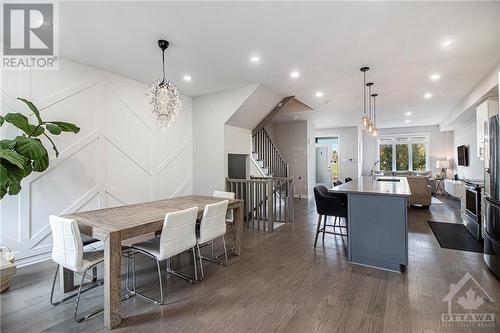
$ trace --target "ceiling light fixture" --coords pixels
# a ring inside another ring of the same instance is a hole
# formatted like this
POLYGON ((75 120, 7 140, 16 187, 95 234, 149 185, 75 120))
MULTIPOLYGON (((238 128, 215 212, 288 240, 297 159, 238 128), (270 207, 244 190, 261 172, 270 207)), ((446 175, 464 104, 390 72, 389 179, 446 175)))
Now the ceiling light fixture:
POLYGON ((409 111, 404 114, 407 116, 411 116, 412 114, 413 113, 409 111))
POLYGON ((450 39, 448 40, 447 40, 442 43, 442 47, 444 48, 448 48, 449 47, 455 43, 455 40, 450 39))
POLYGON ((192 78, 190 75, 184 75, 183 78, 184 81, 189 82, 193 79, 192 78))
POLYGON ((366 105, 366 73, 369 69, 369 67, 365 66, 360 69, 360 70, 363 74, 363 113, 361 119, 361 124, 363 128, 363 129, 367 129, 369 121, 369 118, 367 114, 366 105))
POLYGON ((425 93, 424 96, 425 99, 431 99, 433 97, 432 93, 428 92, 429 93, 425 93))
POLYGON ((256 63, 260 62, 260 57, 258 56, 252 56, 251 55, 250 60, 252 63, 256 63))
POLYGON ((182 100, 180 96, 179 91, 175 84, 171 80, 166 80, 165 73, 165 50, 169 47, 169 42, 165 40, 158 40, 158 45, 162 51, 162 69, 163 77, 152 82, 149 86, 147 94, 147 98, 152 107, 153 118, 159 123, 162 128, 170 127, 179 113, 182 106, 182 100))
POLYGON ((435 73, 430 76, 430 80, 435 81, 439 80, 441 77, 441 75, 437 73, 435 73))
POLYGON ((315 95, 318 99, 319 98, 323 97, 323 92, 319 91, 315 93, 315 95))
POLYGON ((410 123, 410 120, 408 119, 404 122, 406 123, 410 123))
POLYGON ((301 74, 297 71, 294 71, 290 72, 290 77, 294 79, 298 78, 300 75, 301 74))

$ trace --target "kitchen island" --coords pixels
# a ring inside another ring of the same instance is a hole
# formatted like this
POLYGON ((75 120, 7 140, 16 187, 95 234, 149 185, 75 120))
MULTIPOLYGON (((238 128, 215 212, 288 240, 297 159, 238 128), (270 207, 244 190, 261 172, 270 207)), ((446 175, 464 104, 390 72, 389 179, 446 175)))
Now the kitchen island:
POLYGON ((375 179, 371 177, 363 177, 329 189, 333 193, 346 193, 348 198, 348 258, 349 262, 376 268, 400 272, 404 270, 408 262, 408 225, 407 210, 408 200, 411 193, 406 177, 380 177, 375 179))

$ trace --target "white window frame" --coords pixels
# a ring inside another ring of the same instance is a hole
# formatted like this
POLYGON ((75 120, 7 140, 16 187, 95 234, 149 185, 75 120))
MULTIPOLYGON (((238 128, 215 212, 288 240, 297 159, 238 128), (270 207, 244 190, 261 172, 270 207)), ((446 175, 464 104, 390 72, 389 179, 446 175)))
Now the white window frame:
MULTIPOLYGON (((388 135, 380 136, 377 140, 377 160, 381 159, 380 158, 380 145, 392 145, 392 170, 390 171, 396 172, 413 171, 413 163, 412 144, 421 143, 426 145, 426 161, 425 172, 428 172, 430 169, 430 156, 429 158, 430 144, 429 133, 416 133, 412 134, 388 135), (408 170, 396 170, 396 144, 408 144, 408 170), (398 142, 397 139, 406 139, 406 143, 404 142, 398 142), (382 139, 384 142, 381 143, 382 139)), ((380 163, 379 165, 379 172, 380 170, 380 163)), ((423 172, 425 171, 418 170, 419 171, 423 172)))

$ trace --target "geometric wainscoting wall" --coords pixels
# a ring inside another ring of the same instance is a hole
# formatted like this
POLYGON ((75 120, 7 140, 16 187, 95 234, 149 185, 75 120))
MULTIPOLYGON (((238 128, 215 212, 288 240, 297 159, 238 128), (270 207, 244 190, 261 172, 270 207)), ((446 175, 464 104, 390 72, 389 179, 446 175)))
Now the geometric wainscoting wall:
MULTIPOLYGON (((55 139, 61 155, 57 158, 51 153, 51 167, 43 173, 34 173, 23 181, 23 189, 18 196, 4 198, 0 204, 0 243, 14 250, 21 266, 47 258, 51 248, 51 240, 48 216, 164 198, 192 193, 192 99, 183 96, 183 109, 173 126, 164 130, 158 128, 152 120, 145 98, 146 85, 142 83, 62 59, 59 71, 8 72, 2 73, 2 114, 9 112, 21 112, 28 114, 16 97, 21 96, 32 100, 39 106, 44 118, 75 122, 82 130, 77 134, 63 134, 55 139)), ((3 125, 2 137, 16 134, 16 130, 3 125)))

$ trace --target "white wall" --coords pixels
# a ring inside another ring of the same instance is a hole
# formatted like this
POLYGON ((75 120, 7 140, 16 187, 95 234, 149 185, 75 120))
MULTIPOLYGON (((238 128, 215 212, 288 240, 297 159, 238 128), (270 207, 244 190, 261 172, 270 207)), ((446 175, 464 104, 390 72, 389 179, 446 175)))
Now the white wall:
MULTIPOLYGON (((26 97, 36 103, 45 119, 62 120, 76 123, 82 130, 77 134, 64 134, 54 138, 61 155, 56 159, 50 148, 51 160, 50 168, 42 173, 33 173, 23 181, 21 194, 13 197, 6 196, 0 203, 1 211, 0 243, 14 250, 21 265, 46 258, 51 248, 50 228, 48 224, 48 216, 139 202, 192 193, 192 99, 183 96, 184 106, 174 125, 164 131, 158 130, 151 117, 150 108, 145 99, 146 84, 61 59, 59 71, 2 71, 2 90, 1 113, 16 112, 26 112, 25 106, 14 98, 18 96, 26 97)), ((10 137, 18 133, 10 125, 3 125, 1 138, 10 137)))
MULTIPOLYGON (((446 159, 451 160, 453 157, 453 132, 440 132, 438 124, 434 126, 423 126, 405 127, 379 130, 380 136, 386 135, 424 133, 428 133, 430 142, 429 145, 430 163, 429 167, 433 175, 441 171, 436 169, 436 161, 446 159)), ((373 164, 378 160, 377 151, 377 138, 364 131, 363 132, 363 166, 362 175, 369 175, 373 164)), ((453 171, 449 169, 448 176, 451 177, 453 171)))
POLYGON ((295 190, 295 196, 308 197, 308 169, 307 125, 307 121, 298 121, 296 122, 274 124, 274 141, 281 154, 290 167, 290 174, 293 179, 295 190))
POLYGON ((447 131, 456 129, 465 125, 461 120, 462 118, 471 120, 477 106, 488 97, 493 96, 498 96, 498 92, 494 90, 500 90, 500 61, 492 70, 481 79, 477 84, 464 98, 442 121, 439 126, 441 130, 447 130, 447 131), (469 116, 466 115, 468 112, 469 116))
POLYGON ((311 197, 313 196, 313 190, 316 183, 316 160, 315 137, 315 126, 313 122, 307 120, 307 170, 308 192, 308 196, 311 197))
POLYGON ((339 143, 340 175, 339 179, 343 181, 347 177, 354 179, 358 178, 358 171, 359 167, 358 162, 359 157, 358 156, 358 127, 339 127, 341 128, 336 128, 316 130, 315 133, 316 137, 328 137, 339 136, 339 143))
POLYGON ((194 185, 194 193, 199 194, 211 194, 215 189, 225 189, 225 176, 227 173, 227 157, 225 157, 225 141, 224 137, 225 133, 225 123, 240 107, 256 89, 259 85, 251 85, 240 88, 201 96, 193 99, 193 107, 195 111, 193 115, 194 149, 194 185))
POLYGON ((251 138, 248 134, 260 120, 264 118, 281 99, 280 95, 258 84, 254 84, 244 87, 206 95, 200 96, 193 99, 194 117, 193 127, 194 131, 194 185, 194 192, 198 194, 210 194, 216 189, 223 189, 225 185, 225 176, 227 172, 227 150, 235 145, 246 146, 251 138), (226 140, 225 133, 235 136, 226 140), (248 131, 235 130, 235 128, 247 129, 248 131), (226 132, 228 125, 234 127, 226 132), (231 146, 225 149, 226 144, 231 146))
POLYGON ((454 155, 454 163, 456 172, 461 179, 482 180, 484 179, 484 161, 482 161, 477 156, 477 138, 476 133, 477 129, 475 119, 464 127, 453 131, 454 135, 453 149, 454 155), (468 149, 468 157, 469 161, 468 166, 458 166, 457 153, 457 147, 464 144, 468 149))
MULTIPOLYGON (((252 146, 252 139, 251 130, 244 128, 237 127, 228 125, 224 125, 224 145, 225 173, 225 177, 229 176, 228 175, 228 154, 240 154, 251 155, 252 146)), ((250 175, 250 163, 248 163, 247 166, 248 175, 250 175)), ((225 188, 221 188, 222 191, 225 188)), ((247 160, 250 162, 250 159, 247 160)))

